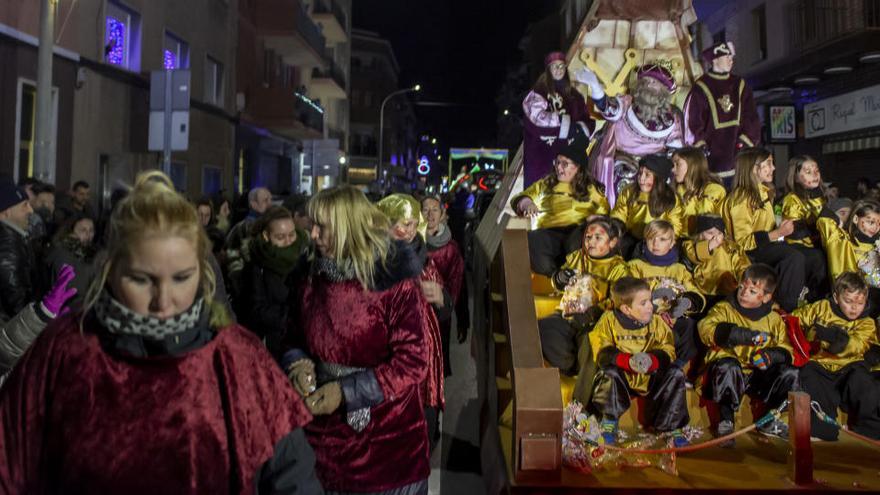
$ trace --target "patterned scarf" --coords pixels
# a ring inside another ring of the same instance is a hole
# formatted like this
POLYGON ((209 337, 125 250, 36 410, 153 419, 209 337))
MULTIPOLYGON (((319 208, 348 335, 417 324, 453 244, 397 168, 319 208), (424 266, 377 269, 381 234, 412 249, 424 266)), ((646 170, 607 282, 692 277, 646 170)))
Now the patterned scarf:
POLYGON ((340 267, 333 258, 316 257, 314 264, 314 269, 316 273, 323 276, 332 282, 338 282, 355 279, 356 277, 354 270, 349 266, 340 267))
POLYGON ((199 323, 204 304, 204 298, 198 297, 191 307, 184 312, 167 319, 161 319, 136 313, 119 302, 105 289, 101 294, 95 306, 95 315, 101 325, 112 334, 127 335, 135 335, 149 340, 162 341, 166 336, 179 334, 192 329, 199 323))

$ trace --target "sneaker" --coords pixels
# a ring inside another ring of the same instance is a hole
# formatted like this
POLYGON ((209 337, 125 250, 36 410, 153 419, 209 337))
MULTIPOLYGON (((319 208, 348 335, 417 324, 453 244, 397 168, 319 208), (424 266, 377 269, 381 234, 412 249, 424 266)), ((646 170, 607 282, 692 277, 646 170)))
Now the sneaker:
POLYGON ((680 448, 689 445, 689 442, 687 438, 684 434, 681 429, 676 429, 670 432, 671 436, 672 446, 676 448, 680 448))
POLYGON ((779 420, 773 420, 773 421, 758 427, 758 431, 767 436, 779 438, 784 440, 788 440, 788 425, 779 420))
POLYGON ((616 445, 618 433, 618 421, 611 419, 604 419, 601 421, 600 428, 602 437, 605 444, 613 446, 616 445))
MULTIPOLYGON (((717 429, 717 437, 722 437, 730 434, 734 432, 734 425, 733 421, 729 420, 723 420, 718 424, 717 429)), ((735 448, 735 439, 729 439, 721 443, 719 447, 726 448, 735 448)))

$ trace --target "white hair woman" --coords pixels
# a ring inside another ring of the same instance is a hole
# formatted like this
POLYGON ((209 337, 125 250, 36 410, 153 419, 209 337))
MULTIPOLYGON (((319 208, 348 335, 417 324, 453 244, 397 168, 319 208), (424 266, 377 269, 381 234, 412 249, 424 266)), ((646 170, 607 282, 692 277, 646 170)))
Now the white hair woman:
POLYGON ((318 478, 331 493, 360 493, 427 494, 429 472, 428 441, 421 391, 429 361, 425 322, 430 311, 417 280, 423 266, 408 243, 390 240, 388 219, 355 187, 341 186, 320 191, 309 203, 309 214, 314 222, 312 233, 318 256, 300 294, 299 307, 288 341, 295 347, 287 352, 282 363, 315 418, 305 429, 316 450, 318 478), (317 384, 311 380, 317 372, 317 384))
POLYGON ((140 174, 130 195, 121 201, 110 218, 107 257, 87 295, 83 312, 57 318, 40 336, 12 372, 0 395, 0 493, 187 493, 314 493, 322 490, 314 474, 314 456, 300 427, 312 418, 302 402, 256 337, 229 321, 222 306, 213 300, 215 277, 208 261, 210 247, 194 207, 175 191, 169 178, 159 171, 140 174))

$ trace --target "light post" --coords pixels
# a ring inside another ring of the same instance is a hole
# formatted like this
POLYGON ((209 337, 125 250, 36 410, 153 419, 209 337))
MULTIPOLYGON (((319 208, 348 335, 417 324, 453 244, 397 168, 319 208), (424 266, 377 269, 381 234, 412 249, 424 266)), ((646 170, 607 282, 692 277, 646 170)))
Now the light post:
POLYGON ((382 179, 383 163, 384 128, 384 109, 387 102, 394 96, 410 92, 419 92, 422 87, 418 84, 417 84, 411 88, 407 88, 395 91, 386 96, 381 105, 380 110, 380 129, 378 153, 377 176, 377 180, 382 179))

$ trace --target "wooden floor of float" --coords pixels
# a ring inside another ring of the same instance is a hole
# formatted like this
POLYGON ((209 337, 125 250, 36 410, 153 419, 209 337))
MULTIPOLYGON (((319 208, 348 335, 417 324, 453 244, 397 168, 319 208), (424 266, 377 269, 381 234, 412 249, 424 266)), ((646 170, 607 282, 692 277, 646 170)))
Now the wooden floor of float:
MULTIPOLYGON (((787 490, 797 488, 789 477, 788 457, 789 445, 787 441, 769 438, 753 432, 737 437, 735 449, 710 448, 680 455, 677 459, 678 476, 668 474, 655 467, 600 470, 587 474, 564 468, 560 483, 538 489, 535 493, 563 493, 568 488, 596 488, 630 490, 661 489, 714 490, 732 491, 745 490, 787 490)), ((841 433, 838 442, 813 442, 814 472, 815 484, 809 487, 799 487, 818 491, 835 490, 880 491, 880 448, 863 443, 841 433)), ((548 295, 552 290, 548 279, 533 275, 533 289, 539 319, 553 312, 559 299, 548 295)), ((511 411, 509 407, 502 416, 499 427, 502 445, 509 473, 513 472, 511 462, 511 411)), ((703 426, 709 423, 705 409, 699 406, 699 398, 692 389, 687 393, 691 424, 703 426)), ((620 421, 621 428, 631 434, 637 433, 637 413, 634 406, 620 421)), ((737 429, 752 424, 753 420, 746 398, 736 417, 737 429)), ((569 400, 573 383, 563 383, 563 401, 569 400)), ((707 427, 702 438, 698 439, 695 444, 712 438, 707 427)), ((516 492, 524 491, 514 483, 513 487, 516 492)))
MULTIPOLYGON (((751 433, 738 437, 735 449, 711 448, 681 455, 677 459, 678 476, 668 474, 655 467, 595 471, 587 475, 563 467, 562 477, 558 486, 561 492, 568 488, 651 489, 724 490, 787 490, 796 488, 788 476, 788 443, 781 440, 769 439, 760 434, 751 433)), ((815 484, 809 488, 820 491, 837 490, 880 491, 880 449, 859 442, 844 434, 837 442, 813 442, 815 484)), ((501 427, 502 444, 509 464, 512 434, 509 428, 501 427)))

